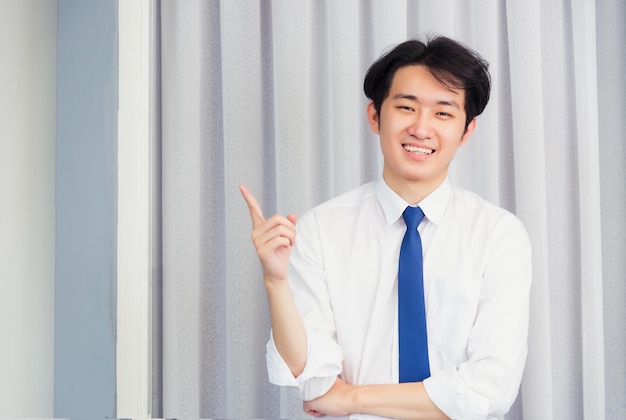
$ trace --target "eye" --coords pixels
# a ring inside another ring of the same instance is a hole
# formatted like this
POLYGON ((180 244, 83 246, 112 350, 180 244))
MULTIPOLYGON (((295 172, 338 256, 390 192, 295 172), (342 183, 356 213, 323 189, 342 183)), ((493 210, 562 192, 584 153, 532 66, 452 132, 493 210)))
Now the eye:
POLYGON ((440 111, 436 113, 436 115, 441 117, 448 118, 452 117, 452 115, 444 111, 440 111))
POLYGON ((406 105, 400 105, 396 108, 409 111, 414 111, 414 108, 411 107, 406 105))

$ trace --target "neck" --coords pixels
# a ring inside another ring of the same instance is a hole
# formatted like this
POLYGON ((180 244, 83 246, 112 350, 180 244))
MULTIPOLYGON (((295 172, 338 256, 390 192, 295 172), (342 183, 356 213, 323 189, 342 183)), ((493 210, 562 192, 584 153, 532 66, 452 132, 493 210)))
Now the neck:
POLYGON ((439 187, 445 180, 447 174, 439 178, 426 181, 420 181, 404 179, 395 179, 383 171, 383 178, 386 183, 391 189, 408 203, 411 205, 416 205, 420 202, 427 196, 439 187))

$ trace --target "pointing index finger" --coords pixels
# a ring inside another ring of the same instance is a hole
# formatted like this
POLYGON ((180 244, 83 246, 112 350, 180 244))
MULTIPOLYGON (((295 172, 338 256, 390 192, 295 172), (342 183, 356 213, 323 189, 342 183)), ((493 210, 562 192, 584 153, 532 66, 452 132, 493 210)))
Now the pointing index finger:
POLYGON ((239 188, 245 201, 247 203, 252 221, 253 227, 257 226, 261 223, 265 221, 261 208, 257 200, 247 188, 242 184, 239 187, 239 188))

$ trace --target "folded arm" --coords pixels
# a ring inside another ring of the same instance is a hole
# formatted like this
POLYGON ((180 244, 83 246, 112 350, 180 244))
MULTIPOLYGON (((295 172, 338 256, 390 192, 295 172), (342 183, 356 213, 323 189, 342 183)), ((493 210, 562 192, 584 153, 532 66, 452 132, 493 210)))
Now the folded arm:
POLYGON ((304 411, 311 415, 316 416, 324 414, 335 416, 342 416, 354 413, 366 414, 399 419, 424 419, 435 420, 449 418, 429 399, 422 382, 410 383, 374 385, 348 385, 338 378, 332 388, 322 397, 304 403, 304 411))

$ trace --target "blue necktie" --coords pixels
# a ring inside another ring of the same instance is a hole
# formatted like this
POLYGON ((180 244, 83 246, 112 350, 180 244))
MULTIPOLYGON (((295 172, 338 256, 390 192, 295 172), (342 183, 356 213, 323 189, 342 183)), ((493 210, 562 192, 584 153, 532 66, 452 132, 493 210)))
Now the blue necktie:
POLYGON ((419 382, 430 376, 427 341, 426 322, 424 299, 422 250, 421 239, 417 227, 425 215, 419 207, 407 207, 403 214, 407 228, 400 251, 398 279, 399 349, 399 382, 419 382))

